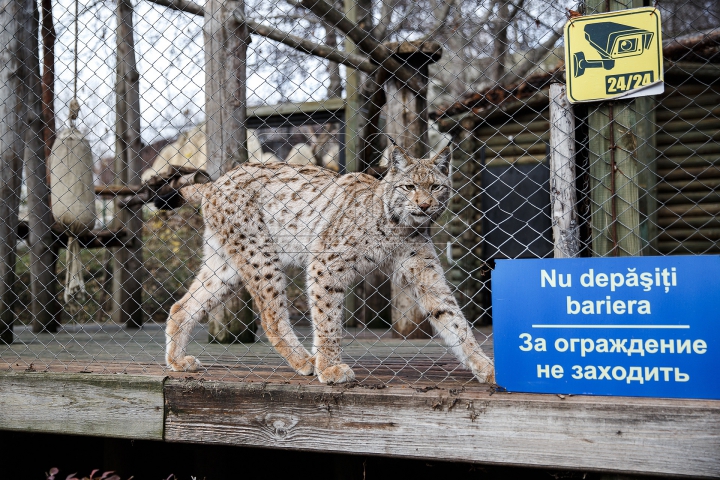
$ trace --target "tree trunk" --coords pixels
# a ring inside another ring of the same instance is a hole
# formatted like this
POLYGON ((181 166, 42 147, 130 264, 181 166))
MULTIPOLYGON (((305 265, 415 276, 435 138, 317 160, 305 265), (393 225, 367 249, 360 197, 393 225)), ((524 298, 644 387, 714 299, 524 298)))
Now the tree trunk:
MULTIPOLYGON (((239 22, 233 13, 237 8, 244 12, 244 2, 240 0, 209 0, 205 8, 204 25, 206 76, 206 98, 207 172, 215 181, 221 174, 248 160, 246 121, 246 69, 247 49, 250 39, 246 24, 239 22)), ((209 341, 221 343, 254 342, 256 327, 253 313, 248 311, 248 294, 242 289, 224 305, 218 306, 209 313, 209 341)))
POLYGON ((551 146, 550 165, 550 193, 551 215, 554 243, 554 258, 573 258, 579 256, 579 230, 577 212, 575 158, 575 120, 572 107, 567 99, 565 85, 557 84, 550 84, 550 142, 551 146))
POLYGON ((46 332, 56 332, 60 323, 62 309, 57 299, 58 281, 56 274, 56 268, 58 257, 58 248, 51 230, 54 220, 50 206, 50 190, 47 178, 47 146, 44 135, 47 124, 44 116, 46 112, 40 72, 38 32, 39 28, 38 11, 36 6, 32 18, 32 26, 28 34, 26 67, 28 75, 27 84, 28 127, 25 136, 25 147, 24 158, 28 196, 27 199, 29 234, 31 286, 32 300, 31 308, 33 319, 32 329, 34 333, 46 332))
POLYGON ((502 0, 498 2, 498 9, 495 20, 492 61, 490 78, 493 83, 502 83, 502 79, 506 72, 506 63, 507 51, 509 47, 508 42, 508 35, 509 19, 510 15, 508 2, 502 0))
POLYGON ((56 38, 56 33, 54 27, 52 13, 52 0, 41 0, 42 15, 41 19, 42 25, 43 64, 42 75, 42 118, 43 122, 42 137, 45 143, 44 153, 45 159, 49 159, 51 149, 53 145, 56 132, 54 103, 55 97, 54 89, 55 75, 55 59, 54 50, 56 38))
POLYGON ((27 107, 25 103, 27 92, 25 62, 26 39, 32 23, 32 2, 28 0, 0 0, 0 207, 0 342, 8 344, 13 341, 12 325, 15 319, 12 307, 15 300, 14 294, 17 234, 24 137, 26 126, 27 107))
MULTIPOLYGON (((340 74, 339 63, 329 60, 327 68, 328 70, 328 83, 327 98, 338 98, 342 96, 343 89, 342 80, 340 74)), ((336 32, 332 25, 328 24, 327 22, 323 22, 323 26, 325 30, 325 44, 330 47, 335 48, 337 47, 337 37, 336 32)))
MULTIPOLYGON (((115 170, 117 183, 125 186, 139 185, 142 162, 140 155, 142 144, 140 135, 139 74, 137 69, 134 40, 133 19, 133 10, 131 0, 117 0, 117 62, 115 170)), ((120 247, 114 253, 113 301, 114 305, 112 315, 114 322, 124 324, 130 328, 138 328, 143 325, 142 296, 143 262, 142 257, 142 205, 121 208, 116 199, 116 208, 115 227, 125 229, 136 238, 132 247, 120 247)))
MULTIPOLYGON (((428 154, 428 118, 427 99, 428 65, 440 58, 439 47, 431 45, 431 42, 416 45, 415 43, 387 44, 392 51, 403 51, 396 54, 396 58, 405 62, 405 68, 412 68, 415 73, 414 77, 424 87, 417 91, 410 88, 399 77, 389 75, 384 85, 386 96, 385 114, 386 120, 386 133, 401 147, 407 151, 409 155, 422 158, 428 154)), ((407 338, 426 338, 432 335, 432 328, 420 310, 414 298, 396 285, 392 283, 391 291, 393 335, 407 338)))
MULTIPOLYGON (((362 171, 363 167, 360 157, 362 146, 361 132, 365 121, 363 105, 364 101, 360 87, 363 79, 363 73, 357 69, 346 68, 346 94, 344 140, 345 165, 341 166, 341 173, 362 171)), ((345 301, 346 315, 345 322, 348 327, 357 326, 358 321, 365 323, 369 321, 364 301, 365 295, 365 281, 361 280, 351 287, 345 301)), ((372 28, 371 4, 369 0, 344 0, 343 5, 345 18, 367 31, 372 28)), ((362 53, 348 36, 345 42, 345 51, 354 54, 362 53)), ((326 21, 326 25, 334 25, 333 21, 326 21)))
MULTIPOLYGON (((647 154, 654 150, 652 146, 652 132, 643 119, 649 115, 650 103, 641 99, 630 99, 594 104, 589 110, 588 118, 589 134, 589 158, 592 240, 592 248, 594 256, 638 256, 649 251, 648 230, 643 231, 641 225, 646 222, 649 203, 644 199, 651 198, 649 187, 654 181, 647 180, 654 169, 654 154, 646 158, 640 157, 639 153, 647 154)), ((628 2, 593 0, 586 2, 588 13, 599 13, 643 6, 639 0, 628 2)))

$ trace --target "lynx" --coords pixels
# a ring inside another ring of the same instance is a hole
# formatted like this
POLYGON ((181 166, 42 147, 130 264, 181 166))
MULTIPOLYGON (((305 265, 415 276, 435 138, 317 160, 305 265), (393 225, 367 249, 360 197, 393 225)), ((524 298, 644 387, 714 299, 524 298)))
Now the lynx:
POLYGON ((204 263, 185 296, 172 306, 166 328, 166 358, 168 366, 174 371, 196 371, 202 366, 195 357, 185 354, 194 324, 241 286, 245 286, 253 298, 269 342, 299 375, 317 375, 320 382, 337 384, 355 380, 354 371, 340 359, 344 293, 354 280, 380 266, 392 273, 393 282, 410 291, 438 334, 480 382, 494 383, 493 364, 482 352, 447 283, 426 227, 445 210, 451 190, 449 173, 450 149, 446 149, 433 158, 412 158, 398 147, 394 147, 388 172, 379 180, 362 173, 341 175, 315 166, 247 163, 229 172, 213 183, 186 187, 179 191, 186 201, 202 201, 206 227, 205 236, 204 263), (285 293, 287 280, 282 268, 291 265, 304 267, 313 327, 312 354, 305 349, 295 334, 289 321, 288 302, 285 293))

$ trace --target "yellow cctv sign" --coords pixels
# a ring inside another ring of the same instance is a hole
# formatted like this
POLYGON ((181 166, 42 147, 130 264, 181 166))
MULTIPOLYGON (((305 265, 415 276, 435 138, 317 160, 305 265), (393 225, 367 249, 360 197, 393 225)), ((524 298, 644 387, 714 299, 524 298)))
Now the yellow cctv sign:
POLYGON ((596 101, 658 94, 664 92, 663 67, 660 12, 654 8, 641 8, 573 18, 564 25, 567 93, 570 103, 596 101))

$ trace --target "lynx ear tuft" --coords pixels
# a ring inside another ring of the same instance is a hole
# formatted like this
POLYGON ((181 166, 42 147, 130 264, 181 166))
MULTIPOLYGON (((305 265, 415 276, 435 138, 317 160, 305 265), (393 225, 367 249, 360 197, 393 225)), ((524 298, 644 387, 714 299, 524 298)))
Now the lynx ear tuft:
POLYGON ((400 147, 393 145, 390 156, 391 160, 391 166, 400 170, 404 170, 410 165, 411 161, 410 159, 400 147))
POLYGON ((449 171, 450 164, 451 158, 451 149, 449 145, 442 150, 433 158, 433 162, 438 170, 444 175, 448 175, 449 171))

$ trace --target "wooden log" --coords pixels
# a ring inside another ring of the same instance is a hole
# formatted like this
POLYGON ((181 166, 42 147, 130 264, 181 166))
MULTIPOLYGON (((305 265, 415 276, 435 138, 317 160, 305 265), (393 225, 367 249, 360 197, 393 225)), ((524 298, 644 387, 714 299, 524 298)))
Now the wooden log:
POLYGON ((715 46, 720 40, 720 29, 714 28, 712 29, 693 33, 679 37, 667 39, 663 41, 663 55, 669 57, 678 54, 689 53, 696 49, 701 49, 708 46, 715 46))
POLYGON ((658 226, 667 228, 674 227, 683 227, 685 226, 695 228, 710 226, 720 226, 720 218, 716 216, 706 215, 700 215, 691 217, 687 216, 670 215, 670 216, 658 216, 658 226))
MULTIPOLYGON (((247 24, 238 21, 235 13, 244 18, 244 0, 210 0, 205 7, 204 26, 206 78, 206 131, 207 159, 206 170, 211 179, 215 180, 223 173, 248 160, 246 120, 247 115, 246 94, 246 69, 247 49, 250 39, 247 24)), ((219 334, 213 338, 218 342, 234 343, 238 337, 232 332, 253 331, 252 338, 244 337, 245 340, 254 341, 254 316, 247 313, 247 293, 242 289, 237 292, 237 298, 233 298, 209 312, 210 330, 219 334)))
POLYGON ((122 196, 135 195, 143 189, 143 186, 137 185, 95 185, 94 190, 96 195, 103 197, 111 197, 122 196))
POLYGON ((657 121, 660 128, 663 128, 664 124, 667 122, 681 121, 682 118, 686 121, 691 120, 705 120, 712 117, 720 117, 720 106, 716 107, 694 106, 696 105, 690 102, 686 108, 670 110, 663 109, 660 105, 657 110, 657 121))
POLYGON ((565 86, 561 84, 555 83, 550 85, 550 193, 551 215, 554 244, 554 258, 576 258, 579 254, 579 229, 576 204, 575 145, 575 119, 573 110, 567 98, 565 86))
POLYGON ((720 75, 720 65, 709 63, 683 62, 674 62, 666 61, 664 64, 664 76, 666 83, 669 79, 680 78, 684 81, 689 78, 707 81, 715 81, 720 75))
MULTIPOLYGON (((127 230, 93 230, 76 237, 81 247, 90 249, 97 248, 133 247, 135 238, 127 230)), ((50 228, 52 236, 52 246, 53 250, 67 247, 68 236, 65 232, 65 226, 54 222, 50 228)), ((31 231, 29 224, 25 220, 18 223, 17 235, 19 240, 23 240, 30 241, 31 231)))
MULTIPOLYGON (((415 77, 421 88, 410 88, 400 76, 389 75, 384 84, 386 103, 384 108, 386 121, 385 131, 399 146, 407 151, 409 155, 421 158, 429 153, 428 140, 427 95, 428 65, 438 59, 440 54, 431 45, 431 51, 427 51, 423 43, 407 44, 388 43, 383 47, 389 51, 394 51, 397 59, 416 72, 415 77)), ((426 338, 432 336, 432 328, 412 296, 397 285, 392 284, 391 293, 393 336, 411 338, 426 338)))
POLYGON ((47 332, 56 332, 61 321, 62 309, 57 298, 59 283, 56 273, 59 246, 52 231, 54 219, 50 206, 50 190, 47 177, 48 167, 46 161, 46 141, 54 135, 54 128, 48 133, 47 113, 40 74, 40 64, 38 31, 39 24, 37 6, 32 17, 33 23, 28 36, 26 68, 28 75, 26 82, 27 86, 28 126, 25 137, 25 147, 24 158, 27 187, 28 229, 27 242, 30 249, 30 287, 32 295, 31 308, 33 321, 32 328, 34 333, 47 332))
POLYGON ((0 343, 11 343, 13 339, 12 326, 15 320, 12 307, 15 300, 13 289, 16 278, 15 272, 18 216, 19 208, 24 144, 27 113, 26 58, 27 36, 32 24, 32 2, 28 0, 0 0, 0 343))
MULTIPOLYGON (((141 170, 143 166, 140 151, 142 147, 140 132, 140 110, 139 77, 136 60, 133 23, 133 8, 130 0, 117 0, 117 47, 116 118, 115 171, 119 185, 126 187, 133 185, 139 185, 141 170)), ((142 290, 143 268, 141 231, 143 226, 142 205, 128 206, 121 208, 117 202, 114 230, 127 229, 135 238, 134 246, 118 248, 114 253, 113 300, 112 318, 117 323, 125 324, 129 328, 139 328, 144 322, 144 313, 142 307, 142 290)))

